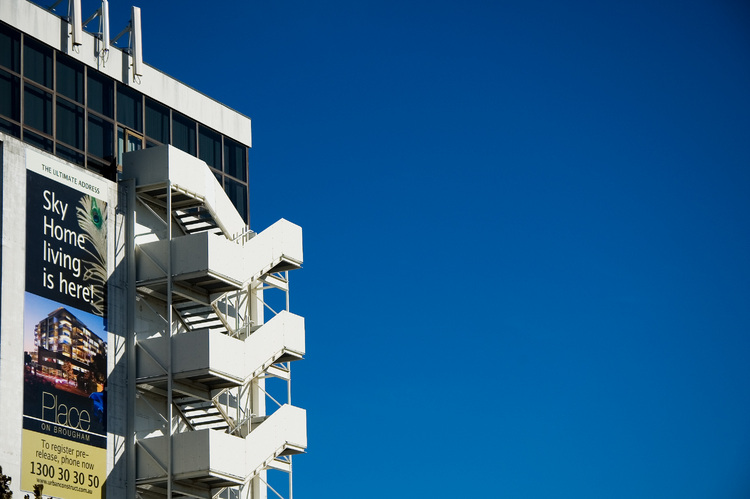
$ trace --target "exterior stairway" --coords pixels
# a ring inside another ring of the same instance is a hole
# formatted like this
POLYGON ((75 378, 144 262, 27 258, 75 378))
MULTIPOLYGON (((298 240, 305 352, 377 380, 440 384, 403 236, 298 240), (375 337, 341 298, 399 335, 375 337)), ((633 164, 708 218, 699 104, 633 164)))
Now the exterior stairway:
MULTIPOLYGON (((211 489, 245 484, 265 469, 282 465, 276 461, 281 457, 303 453, 307 446, 306 410, 285 404, 244 438, 208 429, 203 429, 172 435, 174 480, 193 486, 197 485, 211 489)), ((139 442, 138 454, 139 480, 145 484, 159 484, 162 479, 162 473, 157 464, 165 462, 167 458, 169 436, 144 439, 139 442)))
POLYGON ((152 432, 136 443, 137 484, 143 492, 163 490, 170 484, 175 496, 212 497, 218 488, 244 485, 268 468, 292 471, 287 456, 304 452, 307 445, 305 410, 285 404, 270 416, 254 414, 238 400, 259 377, 276 376, 289 380, 288 362, 302 359, 305 353, 304 319, 284 310, 259 327, 254 324, 247 305, 253 291, 267 281, 280 282, 275 273, 299 268, 303 261, 301 228, 283 219, 257 235, 249 230, 204 162, 168 145, 124 154, 123 177, 135 179, 137 197, 146 210, 141 219, 149 221, 163 213, 166 221, 175 227, 170 241, 163 226, 145 227, 137 237, 135 253, 135 285, 139 295, 152 302, 166 304, 172 311, 171 335, 160 333, 141 335, 136 343, 136 383, 140 390, 167 397, 170 392, 175 416, 182 422, 176 430, 152 432), (170 462, 171 476, 165 473, 170 462))

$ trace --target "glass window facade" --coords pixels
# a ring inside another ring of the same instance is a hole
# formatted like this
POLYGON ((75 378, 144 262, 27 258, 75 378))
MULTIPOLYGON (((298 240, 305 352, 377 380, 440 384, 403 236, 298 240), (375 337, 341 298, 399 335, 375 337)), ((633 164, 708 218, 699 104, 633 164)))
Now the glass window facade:
POLYGON ((99 158, 111 160, 114 155, 114 125, 107 120, 96 116, 89 113, 88 120, 88 153, 99 158))
POLYGON ((161 144, 168 144, 170 141, 170 117, 169 108, 160 104, 152 99, 146 98, 146 113, 145 135, 149 138, 161 144))
POLYGON ((31 39, 27 39, 24 44, 24 76, 35 82, 52 89, 53 82, 52 77, 52 67, 53 53, 52 49, 39 42, 31 39))
POLYGON ((247 175, 248 169, 246 148, 240 144, 230 139, 225 138, 224 152, 225 162, 225 173, 245 182, 247 181, 247 175))
POLYGON ((24 124, 50 135, 52 134, 52 94, 41 89, 33 85, 26 85, 24 88, 24 124))
POLYGON ((20 121, 20 78, 0 69, 0 115, 6 116, 15 121, 20 121))
POLYGON ((124 85, 117 85, 117 117, 118 121, 127 127, 141 133, 143 128, 142 121, 142 95, 124 85))
POLYGON ((173 113, 172 140, 172 145, 192 155, 196 155, 196 122, 178 113, 173 113))
POLYGON ((84 69, 82 64, 68 57, 59 54, 57 57, 57 87, 56 89, 58 93, 79 103, 84 103, 84 69))
POLYGON ((0 23, 0 65, 1 65, 17 73, 20 73, 20 33, 5 26, 0 23))
POLYGON ((88 100, 87 105, 90 110, 109 118, 114 118, 114 82, 105 76, 97 74, 95 71, 88 71, 87 86, 88 84, 88 100))
POLYGON ((57 140, 83 151, 84 147, 84 109, 63 99, 58 99, 56 113, 57 140))
POLYGON ((220 170, 222 169, 221 158, 222 151, 221 140, 221 135, 205 127, 201 126, 199 130, 199 158, 211 167, 220 170))
POLYGON ((0 21, 0 131, 19 138, 28 143, 111 179, 117 176, 117 158, 127 151, 162 144, 171 144, 206 162, 246 221, 249 215, 248 182, 248 151, 247 147, 144 95, 137 90, 107 76, 5 24, 0 21))

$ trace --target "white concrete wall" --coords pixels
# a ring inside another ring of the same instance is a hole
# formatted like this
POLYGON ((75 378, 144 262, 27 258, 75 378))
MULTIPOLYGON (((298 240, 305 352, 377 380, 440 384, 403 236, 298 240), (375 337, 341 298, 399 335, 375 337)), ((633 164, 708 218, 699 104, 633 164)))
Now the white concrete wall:
MULTIPOLYGON (((247 146, 251 146, 251 119, 216 101, 150 66, 143 64, 142 77, 134 78, 131 72, 131 57, 118 48, 112 47, 106 60, 97 56, 98 40, 95 36, 84 31, 82 44, 73 50, 71 38, 67 35, 71 30, 70 25, 54 14, 26 0, 1 0, 0 5, 0 20, 22 31, 81 62, 119 81, 197 121, 247 146)), ((110 32, 113 37, 118 34, 120 25, 125 26, 130 19, 111 21, 110 32)), ((148 19, 148 7, 143 9, 143 17, 148 19)), ((149 47, 145 46, 144 53, 148 56, 149 47)), ((91 25, 98 25, 96 19, 91 25)), ((82 13, 86 17, 91 13, 82 13)))
POLYGON ((2 423, 0 427, 0 462, 4 474, 12 478, 11 488, 17 497, 24 497, 20 492, 21 465, 23 395, 23 321, 25 278, 25 238, 26 176, 24 144, 1 133, 2 150, 2 279, 0 313, 0 406, 2 410, 2 423))

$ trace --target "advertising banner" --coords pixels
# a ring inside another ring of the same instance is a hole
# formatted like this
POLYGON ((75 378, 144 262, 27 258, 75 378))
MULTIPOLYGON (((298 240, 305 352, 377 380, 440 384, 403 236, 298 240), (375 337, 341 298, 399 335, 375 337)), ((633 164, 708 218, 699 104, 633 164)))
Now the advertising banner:
POLYGON ((43 495, 69 499, 102 497, 107 470, 106 431, 107 339, 106 317, 108 181, 31 150, 27 150, 26 261, 26 276, 24 310, 24 380, 22 466, 21 490, 32 491, 35 484, 43 484, 43 495))

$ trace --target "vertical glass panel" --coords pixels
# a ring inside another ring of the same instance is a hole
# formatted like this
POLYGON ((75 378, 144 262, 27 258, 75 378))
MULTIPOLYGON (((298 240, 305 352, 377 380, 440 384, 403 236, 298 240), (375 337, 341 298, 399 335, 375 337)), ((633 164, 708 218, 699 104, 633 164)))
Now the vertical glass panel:
POLYGON ((88 153, 100 158, 109 159, 113 157, 114 143, 114 127, 112 123, 101 118, 89 114, 88 123, 88 153))
POLYGON ((122 166, 122 155, 124 151, 125 147, 125 130, 121 127, 117 126, 117 164, 122 166))
POLYGON ((226 137, 224 139, 224 172, 243 181, 247 181, 247 148, 236 142, 226 137))
POLYGON ((58 143, 56 150, 56 155, 73 163, 83 166, 84 164, 84 155, 81 153, 63 146, 58 143))
POLYGON ((113 81, 106 77, 98 74, 92 70, 88 72, 87 84, 88 82, 88 108, 110 118, 114 118, 114 92, 113 81))
POLYGON ((143 142, 142 138, 134 134, 129 134, 129 132, 126 136, 126 141, 127 147, 126 152, 136 151, 142 149, 143 145, 143 142))
POLYGON ((9 69, 17 73, 20 73, 20 33, 13 29, 2 24, 0 24, 0 65, 4 66, 9 69))
POLYGON ((221 136, 217 133, 203 126, 199 126, 199 158, 204 161, 210 166, 220 170, 222 169, 221 156, 221 136))
POLYGON ((146 98, 146 114, 145 135, 163 144, 169 144, 169 109, 153 100, 146 98))
POLYGON ((243 219, 248 223, 248 201, 247 186, 244 185, 225 176, 224 185, 225 191, 243 219))
POLYGON ((57 92, 80 103, 84 103, 83 65, 72 59, 61 54, 57 54, 56 74, 57 82, 57 92))
POLYGON ((122 154, 125 149, 125 130, 121 126, 117 126, 117 164, 120 165, 122 164, 122 154))
POLYGON ((49 88, 52 88, 53 61, 51 48, 27 37, 24 43, 24 76, 36 82, 49 88))
POLYGON ((84 149, 84 109, 58 97, 57 103, 56 126, 56 137, 58 141, 61 141, 80 150, 84 149))
POLYGON ((35 145, 39 148, 49 152, 53 152, 53 141, 49 139, 25 129, 24 130, 24 135, 23 140, 28 143, 35 145))
POLYGON ((142 95, 136 91, 123 85, 117 85, 117 121, 121 123, 127 127, 139 132, 143 131, 142 121, 143 116, 142 111, 142 95))
POLYGON ((52 134, 52 95, 32 85, 26 84, 24 90, 24 123, 33 127, 47 134, 52 134))
POLYGON ((212 172, 215 176, 217 180, 220 185, 223 185, 223 177, 222 173, 216 170, 212 169, 211 170, 212 172))
POLYGON ((195 156, 196 154, 196 122, 178 113, 173 113, 173 120, 172 145, 195 156))
POLYGON ((5 71, 0 70, 0 114, 15 121, 20 121, 20 78, 17 77, 5 71))
POLYGON ((4 119, 0 118, 0 131, 16 137, 20 138, 20 126, 9 121, 4 119))

